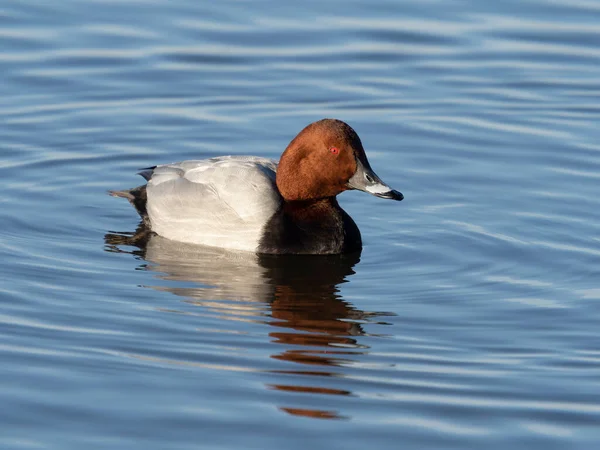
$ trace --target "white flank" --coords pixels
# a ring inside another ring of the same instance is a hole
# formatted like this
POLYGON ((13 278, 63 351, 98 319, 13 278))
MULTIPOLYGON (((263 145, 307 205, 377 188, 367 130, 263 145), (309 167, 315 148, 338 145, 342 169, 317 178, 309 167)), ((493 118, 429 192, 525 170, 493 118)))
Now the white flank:
POLYGON ((153 231, 162 236, 177 241, 237 250, 256 251, 265 225, 281 204, 281 200, 275 185, 276 161, 255 157, 233 157, 229 156, 196 161, 189 161, 159 166, 155 170, 147 186, 148 201, 147 207, 153 231))

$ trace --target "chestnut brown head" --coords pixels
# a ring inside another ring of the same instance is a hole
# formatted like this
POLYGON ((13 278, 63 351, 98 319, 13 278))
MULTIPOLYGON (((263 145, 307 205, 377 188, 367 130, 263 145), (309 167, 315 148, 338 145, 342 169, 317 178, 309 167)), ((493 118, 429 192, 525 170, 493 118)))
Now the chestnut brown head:
POLYGON ((348 124, 336 119, 323 119, 307 126, 294 138, 283 153, 278 167, 276 180, 278 188, 285 201, 299 201, 316 200, 322 198, 333 197, 348 189, 358 189, 385 198, 401 200, 403 195, 383 183, 371 169, 358 134, 348 124))

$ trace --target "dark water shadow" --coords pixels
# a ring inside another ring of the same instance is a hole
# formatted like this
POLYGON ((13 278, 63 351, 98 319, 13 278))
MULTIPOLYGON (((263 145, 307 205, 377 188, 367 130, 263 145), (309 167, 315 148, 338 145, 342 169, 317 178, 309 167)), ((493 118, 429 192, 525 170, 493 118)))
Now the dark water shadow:
MULTIPOLYGON (((134 233, 112 232, 105 235, 106 251, 133 254, 145 261, 141 269, 157 272, 159 279, 182 282, 151 287, 183 297, 185 302, 216 311, 226 319, 228 314, 238 317, 242 309, 252 317, 263 316, 265 323, 274 328, 269 334, 270 342, 283 345, 281 350, 271 354, 272 358, 298 364, 289 370, 278 370, 271 373, 328 378, 328 387, 275 384, 267 384, 267 388, 287 392, 333 395, 352 395, 349 390, 331 388, 331 379, 344 376, 337 368, 352 363, 358 356, 368 354, 369 347, 360 343, 360 337, 365 334, 362 323, 381 323, 378 318, 394 313, 362 311, 343 299, 339 287, 355 273, 354 268, 360 260, 360 252, 347 255, 313 256, 299 255, 274 256, 232 251, 175 242, 149 232, 141 225, 134 233)), ((291 414, 320 418, 342 418, 337 412, 280 406, 280 410, 291 414)))

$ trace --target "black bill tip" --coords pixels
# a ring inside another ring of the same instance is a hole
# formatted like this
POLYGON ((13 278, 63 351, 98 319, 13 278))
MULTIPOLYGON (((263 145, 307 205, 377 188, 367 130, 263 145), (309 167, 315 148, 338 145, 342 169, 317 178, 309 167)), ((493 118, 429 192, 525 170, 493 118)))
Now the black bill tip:
POLYGON ((395 190, 390 190, 390 191, 374 194, 378 197, 386 199, 390 199, 400 201, 402 201, 404 198, 403 194, 395 190))

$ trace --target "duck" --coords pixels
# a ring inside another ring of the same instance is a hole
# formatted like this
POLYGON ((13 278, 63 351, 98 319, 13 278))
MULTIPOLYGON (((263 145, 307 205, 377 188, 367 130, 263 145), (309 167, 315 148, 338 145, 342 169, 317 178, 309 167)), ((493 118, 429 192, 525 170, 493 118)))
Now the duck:
POLYGON ((139 213, 145 226, 154 233, 171 240, 186 243, 261 254, 316 254, 329 255, 356 252, 362 249, 361 234, 355 222, 339 205, 336 196, 347 190, 360 190, 380 198, 401 201, 405 196, 384 183, 371 168, 359 136, 349 124, 337 119, 323 119, 307 125, 288 145, 278 161, 256 156, 224 156, 159 165, 143 169, 138 173, 146 180, 146 184, 129 190, 109 191, 110 195, 127 199, 139 213))

